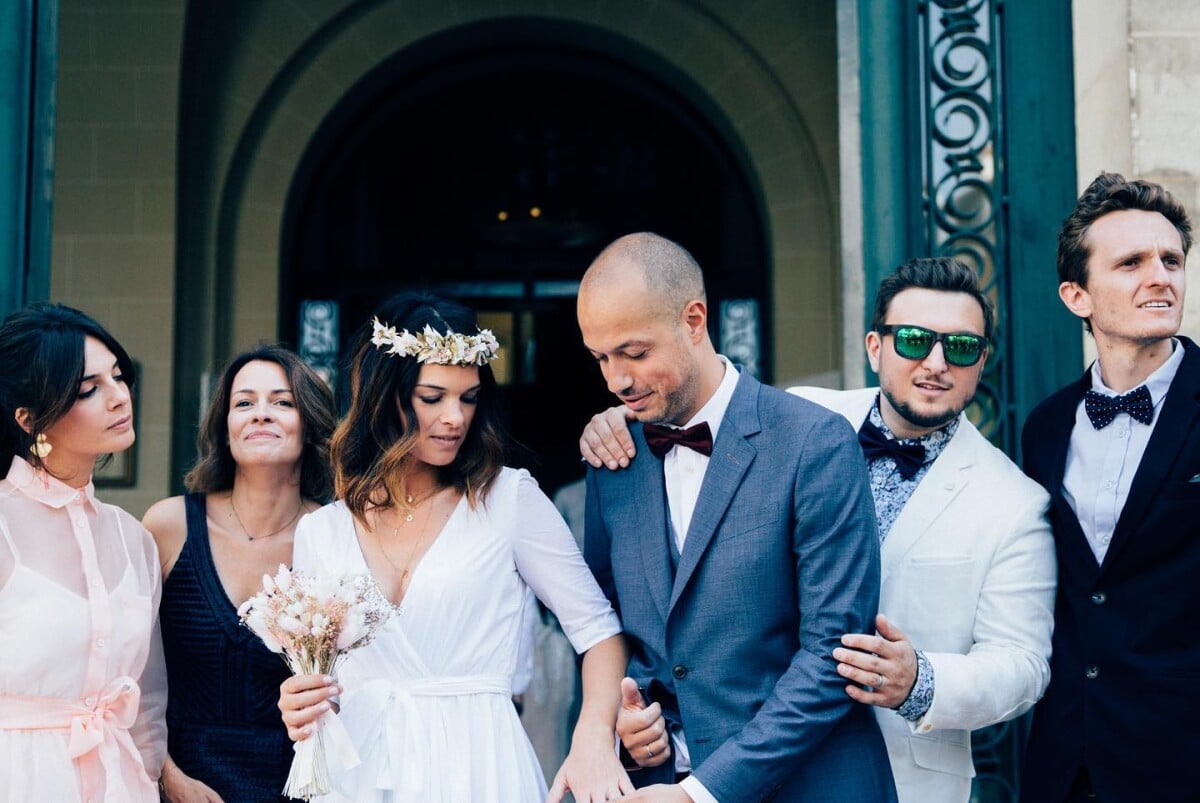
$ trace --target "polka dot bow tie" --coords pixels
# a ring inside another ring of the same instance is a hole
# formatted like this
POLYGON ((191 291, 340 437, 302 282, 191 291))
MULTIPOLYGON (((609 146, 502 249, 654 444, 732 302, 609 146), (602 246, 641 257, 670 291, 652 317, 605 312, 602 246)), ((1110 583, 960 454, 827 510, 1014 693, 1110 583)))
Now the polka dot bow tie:
POLYGON ((1143 424, 1150 424, 1153 417, 1153 402, 1150 391, 1143 385, 1121 396, 1108 396, 1089 389, 1085 395, 1085 412, 1095 429, 1100 430, 1109 425, 1119 413, 1126 412, 1135 420, 1143 424))

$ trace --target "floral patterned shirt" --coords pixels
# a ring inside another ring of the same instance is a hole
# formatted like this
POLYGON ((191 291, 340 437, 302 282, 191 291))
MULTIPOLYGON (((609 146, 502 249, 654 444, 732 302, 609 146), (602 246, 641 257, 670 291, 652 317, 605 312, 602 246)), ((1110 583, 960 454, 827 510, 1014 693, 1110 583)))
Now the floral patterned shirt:
MULTIPOLYGON (((905 444, 922 444, 925 448, 924 463, 910 479, 903 479, 893 458, 885 456, 869 461, 868 465, 871 488, 877 516, 881 540, 886 538, 900 513, 936 459, 942 452, 957 430, 959 419, 956 417, 942 428, 918 438, 900 440, 905 444)), ((934 690, 934 679, 932 666, 921 650, 916 650, 918 667, 916 680, 907 698, 896 711, 909 722, 919 720, 928 710, 932 703, 934 690)), ((867 418, 889 438, 895 438, 881 417, 878 396, 867 418)))
MULTIPOLYGON (((881 540, 885 540, 900 513, 929 469, 956 432, 959 420, 956 416, 952 421, 934 432, 918 438, 899 440, 904 444, 919 444, 925 447, 924 463, 910 479, 903 479, 893 458, 886 456, 868 461, 871 489, 878 521, 881 540)), ((891 440, 895 437, 882 420, 877 396, 875 404, 871 408, 868 420, 877 427, 891 440)))

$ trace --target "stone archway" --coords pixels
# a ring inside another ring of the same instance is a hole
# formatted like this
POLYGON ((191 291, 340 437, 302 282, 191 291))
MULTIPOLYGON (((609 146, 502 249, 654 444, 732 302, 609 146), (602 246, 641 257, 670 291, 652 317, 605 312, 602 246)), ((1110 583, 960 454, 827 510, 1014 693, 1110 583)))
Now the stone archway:
POLYGON ((174 465, 178 470, 188 463, 195 418, 204 400, 195 378, 250 342, 278 337, 280 246, 288 193, 304 153, 323 120, 353 86, 384 60, 429 37, 458 26, 498 19, 538 19, 573 25, 585 47, 591 30, 638 46, 609 53, 613 59, 636 61, 643 52, 688 80, 704 96, 697 100, 715 112, 744 157, 752 182, 759 188, 766 229, 775 381, 783 383, 802 377, 837 378, 841 363, 837 190, 837 96, 834 2, 769 2, 739 19, 680 0, 651 7, 591 2, 538 3, 527 0, 504 4, 480 2, 450 7, 432 0, 390 4, 371 0, 320 13, 313 10, 284 19, 252 7, 189 24, 190 46, 210 82, 192 108, 185 102, 181 122, 181 163, 189 158, 191 174, 181 169, 181 206, 194 205, 188 229, 181 228, 177 311, 180 336, 176 348, 174 465))
POLYGON ((336 379, 351 337, 385 295, 417 287, 462 300, 494 322, 506 355, 499 377, 509 432, 532 452, 529 467, 548 492, 581 474, 576 443, 587 418, 613 400, 586 354, 575 324, 575 292, 589 261, 609 240, 632 231, 652 230, 684 244, 705 268, 711 331, 719 349, 763 380, 772 381, 766 260, 761 193, 747 182, 745 162, 703 113, 660 78, 667 66, 648 72, 612 60, 608 53, 637 46, 559 22, 491 22, 459 27, 404 50, 351 90, 314 138, 292 184, 285 216, 280 273, 280 331, 336 379), (304 303, 320 317, 309 338, 299 337, 304 303), (591 38, 589 49, 561 43, 591 38))

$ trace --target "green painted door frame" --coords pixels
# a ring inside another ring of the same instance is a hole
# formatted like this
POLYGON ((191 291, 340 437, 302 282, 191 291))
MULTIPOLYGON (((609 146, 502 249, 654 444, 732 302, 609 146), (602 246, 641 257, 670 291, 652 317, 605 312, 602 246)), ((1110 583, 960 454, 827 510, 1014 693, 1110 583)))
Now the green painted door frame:
MULTIPOLYGON (((1070 0, 1047 0, 1038 3, 991 0, 994 49, 990 57, 993 90, 994 190, 999 231, 995 235, 1000 314, 997 350, 1004 355, 995 440, 1016 457, 1020 427, 1034 404, 1082 372, 1082 340, 1080 326, 1058 300, 1055 268, 1056 230, 1075 202, 1076 190, 1072 40, 1070 0)), ((939 248, 929 233, 930 206, 939 202, 934 193, 925 191, 928 139, 925 103, 929 92, 922 69, 929 37, 922 21, 932 14, 955 25, 954 10, 981 5, 939 0, 858 0, 860 51, 864 284, 863 329, 869 325, 874 290, 881 278, 910 257, 938 254, 939 248)))
POLYGON ((9 79, 0 84, 0 152, 6 155, 0 162, 0 317, 29 302, 48 299, 52 211, 55 93, 57 66, 57 0, 11 0, 0 4, 0 73, 9 79))
POLYGON ((1071 0, 1044 0, 1036 3, 1014 2, 1005 4, 1007 25, 1004 47, 1008 162, 1005 171, 1008 201, 1009 328, 1014 378, 1009 406, 1015 421, 1022 425, 1030 410, 1051 393, 1081 375, 1083 364, 1083 336, 1080 321, 1066 310, 1057 295, 1056 249, 1058 229, 1077 201, 1071 0))

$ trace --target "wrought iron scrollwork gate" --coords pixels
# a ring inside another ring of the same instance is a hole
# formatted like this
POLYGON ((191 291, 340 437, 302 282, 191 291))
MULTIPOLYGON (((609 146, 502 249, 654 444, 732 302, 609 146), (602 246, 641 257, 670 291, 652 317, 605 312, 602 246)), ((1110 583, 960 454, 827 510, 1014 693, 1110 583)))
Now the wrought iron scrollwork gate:
MULTIPOLYGON (((923 232, 929 253, 955 257, 976 268, 997 312, 996 325, 987 366, 969 414, 985 436, 1012 455, 1017 435, 1005 405, 1010 396, 1008 305, 1010 300, 1004 236, 1007 230, 1005 195, 1002 186, 1005 158, 1002 69, 1003 3, 999 0, 930 0, 917 3, 922 158, 921 175, 923 232)), ((973 742, 977 772, 972 799, 981 803, 1006 803, 1017 800, 1020 755, 1028 723, 1028 716, 974 733, 973 742)))
POLYGON ((1008 398, 1004 320, 1008 299, 1004 258, 1004 200, 996 179, 1003 174, 1004 149, 1000 75, 1001 3, 991 0, 935 0, 917 3, 921 60, 922 164, 922 196, 926 241, 931 253, 959 258, 979 271, 984 289, 996 306, 998 327, 972 416, 983 433, 1003 448, 1009 448, 1011 436, 1003 410, 1003 400, 1008 398))

